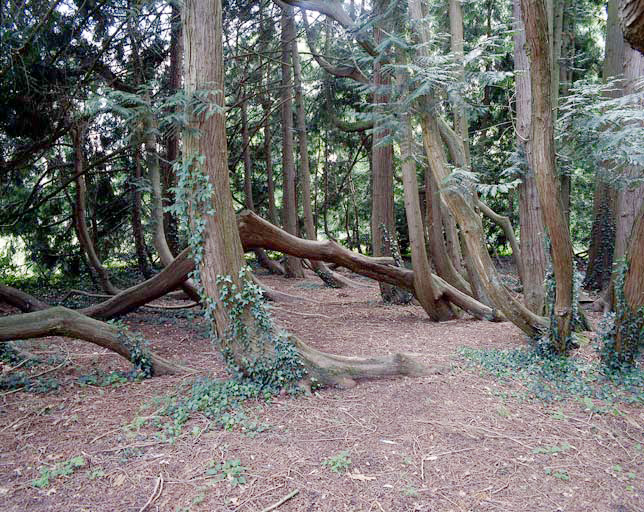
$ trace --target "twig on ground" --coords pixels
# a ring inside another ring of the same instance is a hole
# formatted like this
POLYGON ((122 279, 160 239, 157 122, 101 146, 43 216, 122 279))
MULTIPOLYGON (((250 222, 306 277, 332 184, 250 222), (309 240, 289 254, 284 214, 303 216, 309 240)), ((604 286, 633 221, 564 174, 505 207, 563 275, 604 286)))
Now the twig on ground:
POLYGON ((276 509, 287 501, 291 499, 296 496, 299 492, 299 489, 296 489, 290 493, 277 502, 269 506, 262 510, 262 512, 268 512, 272 511, 276 509))
POLYGON ((163 484, 164 482, 163 475, 160 473, 157 479, 153 492, 146 503, 139 510, 139 512, 143 512, 155 501, 159 498, 163 490, 163 484))

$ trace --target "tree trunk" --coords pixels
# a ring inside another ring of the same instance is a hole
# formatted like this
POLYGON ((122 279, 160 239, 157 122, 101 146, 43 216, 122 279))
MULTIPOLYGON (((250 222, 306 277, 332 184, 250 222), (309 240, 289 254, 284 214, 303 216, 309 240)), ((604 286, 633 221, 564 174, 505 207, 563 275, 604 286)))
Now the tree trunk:
POLYGON ((94 244, 88 230, 85 218, 86 214, 86 189, 85 176, 83 172, 84 158, 82 143, 84 127, 77 126, 72 132, 74 148, 74 169, 76 185, 76 199, 74 213, 76 228, 82 250, 86 253, 91 268, 96 272, 100 285, 107 294, 114 295, 120 291, 111 283, 107 269, 103 266, 96 253, 94 244))
POLYGON ((522 281, 525 306, 536 314, 543 314, 545 298, 544 284, 547 261, 544 243, 545 229, 532 162, 532 142, 530 137, 531 115, 531 102, 530 75, 526 44, 525 32, 522 19, 520 0, 513 0, 514 30, 514 62, 515 66, 517 133, 517 147, 525 154, 526 168, 519 189, 519 210, 521 247, 524 275, 522 281))
POLYGON ((644 54, 644 0, 620 0, 619 5, 619 10, 620 22, 625 38, 633 48, 644 54))
POLYGON ((556 170, 551 75, 552 68, 549 51, 550 45, 544 21, 546 17, 544 0, 521 0, 522 11, 529 51, 532 101, 532 166, 535 171, 540 200, 543 210, 544 222, 548 229, 552 247, 552 257, 556 286, 554 317, 551 328, 551 337, 555 350, 561 354, 566 352, 572 329, 573 253, 564 207, 562 203, 556 170))
MULTIPOLYGON (((169 91, 172 95, 181 89, 183 51, 180 7, 178 2, 171 2, 170 62, 169 71, 169 91)), ((176 177, 173 167, 179 157, 179 143, 178 128, 174 125, 164 134, 165 152, 165 161, 161 163, 161 169, 163 197, 166 204, 170 205, 175 203, 174 194, 171 189, 176 186, 176 177)), ((172 253, 175 254, 179 252, 178 241, 178 229, 176 216, 171 212, 165 211, 164 216, 164 228, 167 242, 172 253)), ((176 113, 177 109, 173 108, 171 113, 176 113)))
POLYGON ((139 270, 143 276, 147 279, 151 277, 152 273, 149 266, 143 231, 141 216, 142 201, 140 188, 142 179, 140 144, 136 143, 134 146, 134 179, 131 185, 132 199, 131 222, 137 260, 139 270))
MULTIPOLYGON (((297 198, 296 175, 294 158, 293 125, 291 66, 292 48, 295 37, 294 17, 293 8, 284 6, 282 10, 281 25, 281 39, 282 57, 281 66, 282 78, 281 87, 282 145, 283 198, 282 220, 285 231, 297 236, 297 198)), ((304 274, 301 261, 291 256, 287 256, 285 265, 286 277, 303 278, 304 274)))
MULTIPOLYGON (((515 299, 504 286, 485 247, 485 239, 481 219, 473 207, 475 201, 471 190, 463 190, 463 186, 444 187, 443 193, 448 206, 461 227, 461 231, 479 278, 493 304, 511 321, 530 336, 536 336, 546 325, 545 319, 533 314, 515 299)), ((438 124, 431 106, 431 98, 426 97, 421 123, 423 134, 423 140, 428 161, 437 183, 444 183, 449 177, 446 158, 440 135, 438 124)), ((427 28, 423 22, 424 18, 419 0, 409 0, 409 11, 421 44, 418 51, 420 58, 429 57, 427 46, 430 40, 427 28)))
MULTIPOLYGON (((461 0, 449 0, 450 43, 450 50, 457 60, 459 86, 461 89, 465 87, 464 56, 464 41, 463 12, 461 0)), ((460 139, 464 150, 466 163, 469 168, 470 160, 468 119, 465 107, 465 103, 462 97, 462 91, 458 91, 458 97, 451 102, 454 116, 454 128, 460 139)))
MULTIPOLYGON (((400 112, 400 120, 402 128, 400 145, 406 216, 411 250, 412 266, 414 270, 414 285, 415 295, 428 315, 435 321, 445 320, 451 317, 451 312, 448 303, 441 299, 434 287, 431 268, 426 249, 425 231, 422 220, 422 215, 419 201, 418 184, 416 173, 416 162, 414 158, 413 149, 414 142, 410 114, 406 112, 400 112)), ((399 81, 401 86, 405 87, 406 76, 402 73, 399 81)))
MULTIPOLYGON (((211 116, 192 114, 185 138, 185 153, 193 164, 196 155, 200 156, 200 168, 195 172, 204 172, 212 186, 211 195, 206 201, 214 208, 202 210, 195 204, 191 213, 193 226, 205 225, 202 260, 198 263, 201 282, 208 297, 207 306, 224 352, 243 375, 276 386, 287 386, 295 379, 314 379, 320 384, 352 385, 355 378, 397 375, 419 375, 428 371, 411 358, 400 354, 392 357, 363 359, 334 356, 322 353, 289 336, 285 337, 261 314, 261 305, 253 303, 243 305, 237 301, 231 309, 230 300, 234 301, 235 289, 245 293, 248 289, 248 276, 241 271, 242 247, 236 225, 228 177, 225 120, 223 108, 211 116), (218 278, 226 279, 226 286, 219 287, 218 278), (274 369, 279 369, 280 375, 274 375, 274 369), (306 370, 306 378, 300 372, 306 370), (263 342, 267 337, 270 343, 263 342)), ((224 106, 223 79, 222 13, 220 0, 187 0, 184 7, 185 67, 186 91, 188 95, 207 87, 215 91, 211 95, 219 105, 224 106)))
MULTIPOLYGON (((593 203, 593 223, 589 248, 587 269, 584 283, 585 287, 602 290, 602 295, 611 295, 607 288, 610 283, 612 270, 615 238, 615 211, 617 195, 616 189, 608 181, 605 176, 613 165, 606 161, 596 173, 593 203)), ((622 31, 619 25, 617 0, 608 0, 607 5, 607 12, 605 54, 603 66, 603 78, 605 82, 614 80, 623 74, 625 45, 622 31)), ((620 97, 623 93, 622 87, 615 87, 605 94, 610 97, 620 97)))
POLYGON ((642 204, 632 230, 627 257, 627 269, 623 284, 623 303, 619 303, 616 313, 616 327, 615 350, 622 360, 632 363, 638 351, 644 344, 644 260, 642 256, 644 252, 644 204, 642 204))
MULTIPOLYGON (((301 258, 318 259, 341 266, 372 279, 414 292, 414 271, 395 266, 391 258, 376 258, 366 256, 349 251, 333 241, 311 241, 302 239, 289 234, 249 211, 245 211, 238 215, 238 228, 245 251, 260 247, 292 254, 301 258)), ((444 295, 448 300, 477 318, 493 321, 497 321, 505 318, 499 312, 478 302, 468 295, 453 287, 438 276, 433 275, 433 284, 439 297, 444 295)))
MULTIPOLYGON (((137 364, 138 351, 134 351, 132 343, 138 343, 133 340, 127 340, 117 327, 88 317, 78 312, 59 306, 41 311, 9 316, 0 318, 0 344, 19 339, 40 338, 50 336, 61 336, 85 340, 112 351, 137 364)), ((183 373, 188 369, 176 365, 152 353, 148 354, 152 375, 156 376, 183 373)))
POLYGON ((431 170, 428 164, 425 172, 426 210, 426 219, 429 242, 428 246, 431 259, 435 266, 438 275, 450 284, 465 293, 470 294, 472 293, 471 287, 454 265, 452 260, 448 255, 445 245, 443 227, 441 198, 437 183, 431 170))
MULTIPOLYGON (((385 256, 391 256, 391 249, 385 240, 386 236, 392 239, 396 236, 396 230, 394 216, 393 165, 393 147, 391 143, 382 143, 390 134, 389 130, 384 128, 382 120, 376 119, 372 136, 372 172, 371 187, 372 191, 371 230, 372 255, 376 257, 385 256)), ((374 90, 373 97, 374 111, 377 116, 384 114, 384 107, 389 101, 391 85, 391 76, 384 70, 381 59, 377 59, 373 66, 373 78, 374 90)), ((380 288, 382 298, 384 302, 397 304, 406 302, 404 294, 389 285, 381 283, 380 288)), ((380 20, 374 27, 374 41, 377 46, 390 30, 390 22, 380 20)), ((384 15, 388 4, 388 0, 375 0, 373 8, 375 17, 384 15)))

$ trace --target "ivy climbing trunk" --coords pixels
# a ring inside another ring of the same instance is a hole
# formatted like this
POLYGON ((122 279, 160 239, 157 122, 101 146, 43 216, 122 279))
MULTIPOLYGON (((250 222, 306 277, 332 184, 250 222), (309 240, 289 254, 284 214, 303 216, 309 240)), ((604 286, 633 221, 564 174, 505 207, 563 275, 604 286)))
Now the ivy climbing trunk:
POLYGON ((550 46, 546 23, 546 13, 544 0, 521 0, 522 12, 529 52, 532 104, 532 127, 531 131, 532 149, 531 159, 536 178, 544 219, 552 246, 552 257, 556 288, 554 308, 550 334, 555 350, 562 354, 566 352, 571 333, 573 312, 573 253, 569 230, 556 172, 551 72, 552 70, 550 46))
POLYGON ((355 378, 371 378, 396 375, 422 375, 429 371, 410 356, 399 354, 384 357, 358 358, 325 354, 292 337, 280 332, 265 314, 246 272, 242 271, 242 247, 234 213, 228 173, 223 84, 224 86, 221 0, 186 0, 183 12, 185 51, 185 86, 188 97, 199 91, 209 90, 209 98, 221 108, 211 115, 191 113, 184 141, 184 156, 188 169, 198 186, 190 206, 192 235, 200 280, 206 295, 205 306, 220 340, 223 352, 241 373, 252 379, 271 379, 271 383, 286 387, 295 380, 314 380, 323 385, 352 386, 355 378), (249 300, 245 303, 239 302, 238 292, 249 300))
POLYGON ((633 227, 626 259, 626 272, 623 283, 623 290, 620 291, 621 299, 618 303, 616 314, 616 330, 615 349, 622 359, 632 363, 639 349, 644 345, 644 256, 644 204, 642 204, 633 227))

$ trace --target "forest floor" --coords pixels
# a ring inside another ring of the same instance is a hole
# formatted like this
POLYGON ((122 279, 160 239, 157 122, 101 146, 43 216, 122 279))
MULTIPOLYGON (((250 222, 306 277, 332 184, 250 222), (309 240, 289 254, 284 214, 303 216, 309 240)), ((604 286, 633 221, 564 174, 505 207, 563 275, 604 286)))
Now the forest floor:
MULTIPOLYGON (((163 414, 165 404, 189 393, 196 375, 129 381, 112 372, 130 369, 118 356, 86 343, 54 338, 21 344, 47 363, 22 370, 40 379, 41 387, 58 387, 46 393, 20 390, 0 391, 0 509, 6 511, 194 511, 262 512, 297 490, 277 511, 644 511, 644 410, 641 397, 608 390, 602 401, 589 396, 588 388, 566 380, 568 386, 556 387, 541 363, 526 363, 516 350, 526 346, 523 334, 511 324, 461 319, 438 324, 430 322, 420 307, 383 305, 376 283, 355 277, 364 287, 346 290, 325 289, 313 274, 303 281, 262 276, 267 285, 309 301, 272 306, 273 314, 285 327, 321 350, 341 354, 366 356, 404 351, 417 354, 428 366, 445 368, 443 373, 426 377, 362 381, 353 390, 325 389, 306 395, 247 401, 227 429, 215 426, 211 417, 192 411, 182 427, 163 414), (523 370, 506 366, 517 358, 523 370)), ((206 336, 206 329, 196 310, 163 311, 143 309, 122 319, 132 331, 141 332, 158 354, 194 368, 200 375, 227 376, 221 357, 206 336)), ((590 341, 575 352, 575 376, 591 387, 594 381, 588 370, 596 357, 590 341)), ((5 375, 10 365, 1 362, 5 375)))

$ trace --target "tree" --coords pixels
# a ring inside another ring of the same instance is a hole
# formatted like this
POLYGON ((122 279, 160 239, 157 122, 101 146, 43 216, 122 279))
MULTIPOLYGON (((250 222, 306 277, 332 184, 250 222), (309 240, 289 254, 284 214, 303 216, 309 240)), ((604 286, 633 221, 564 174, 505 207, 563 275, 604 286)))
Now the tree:
POLYGON ((544 242, 545 230, 532 161, 532 142, 530 134, 531 120, 531 99, 529 62, 527 54, 525 30, 523 25, 520 0, 513 0, 514 29, 514 58, 516 93, 517 141, 519 152, 525 159, 525 167, 519 188, 519 211, 521 242, 521 250, 524 270, 523 283, 524 300, 527 307, 538 315, 543 313, 545 297, 544 283, 547 263, 544 242))
POLYGON ((354 378, 374 377, 399 374, 418 375, 427 371, 410 357, 399 354, 381 358, 352 358, 325 354, 278 330, 267 316, 247 272, 242 266, 242 246, 236 225, 228 174, 224 110, 223 75, 222 14, 220 0, 188 0, 184 6, 183 17, 185 57, 185 89, 188 96, 207 91, 210 107, 208 112, 192 112, 184 140, 184 172, 189 173, 197 187, 190 202, 190 222, 196 243, 193 248, 198 265, 198 279, 203 289, 207 314, 220 341, 222 350, 228 361, 242 374, 263 385, 278 389, 305 379, 325 385, 352 385, 354 378))
POLYGON ((551 251, 556 285, 556 292, 551 329, 551 336, 556 352, 563 354, 567 350, 572 327, 573 309, 573 251, 556 171, 552 94, 551 75, 552 71, 550 47, 546 22, 547 18, 544 0, 521 0, 522 11, 529 51, 532 104, 532 127, 531 131, 532 149, 532 166, 534 170, 545 223, 552 247, 551 251))
POLYGON ((620 0, 620 21, 625 38, 633 48, 644 53, 644 2, 641 0, 620 0))

